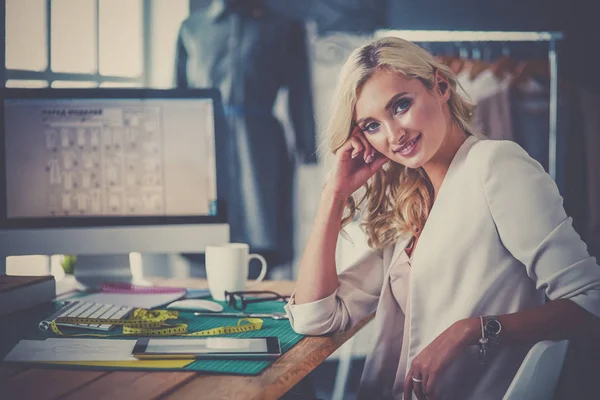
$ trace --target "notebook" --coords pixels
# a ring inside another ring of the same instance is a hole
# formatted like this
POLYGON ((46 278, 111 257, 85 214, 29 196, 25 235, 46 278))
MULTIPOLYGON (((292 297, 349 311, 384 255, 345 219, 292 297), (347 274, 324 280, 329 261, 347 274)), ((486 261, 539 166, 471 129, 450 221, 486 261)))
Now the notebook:
POLYGON ((26 276, 0 275, 0 310, 0 315, 3 315, 18 311, 47 302, 52 301, 56 295, 56 286, 54 276, 26 276))

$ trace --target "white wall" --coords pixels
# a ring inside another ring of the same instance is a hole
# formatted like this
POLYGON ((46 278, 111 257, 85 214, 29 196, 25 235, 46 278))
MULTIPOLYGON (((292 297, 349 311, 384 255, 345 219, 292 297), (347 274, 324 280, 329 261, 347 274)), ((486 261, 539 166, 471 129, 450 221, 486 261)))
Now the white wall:
POLYGON ((174 82, 175 52, 178 33, 181 22, 189 16, 189 0, 151 0, 152 7, 151 34, 151 66, 150 85, 154 88, 170 88, 174 86, 174 82))

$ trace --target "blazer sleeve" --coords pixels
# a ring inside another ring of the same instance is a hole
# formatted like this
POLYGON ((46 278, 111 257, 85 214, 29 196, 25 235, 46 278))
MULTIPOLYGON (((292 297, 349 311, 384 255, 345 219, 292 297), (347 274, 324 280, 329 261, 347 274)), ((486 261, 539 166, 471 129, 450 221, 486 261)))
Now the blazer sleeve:
POLYGON ((551 300, 565 298, 571 300, 593 314, 600 317, 600 268, 593 257, 589 255, 586 245, 581 239, 572 226, 572 218, 567 216, 563 207, 563 200, 555 183, 538 162, 533 159, 516 143, 509 141, 485 141, 480 143, 483 149, 480 176, 487 202, 501 241, 514 257, 525 265, 528 276, 535 281, 537 288, 545 291, 547 297, 551 300))
POLYGON ((367 316, 375 312, 378 302, 383 280, 383 259, 381 251, 368 251, 358 261, 338 275, 338 288, 329 296, 311 303, 295 304, 295 295, 294 293, 285 308, 290 320, 291 326, 297 333, 307 335, 321 335, 349 328, 367 316))

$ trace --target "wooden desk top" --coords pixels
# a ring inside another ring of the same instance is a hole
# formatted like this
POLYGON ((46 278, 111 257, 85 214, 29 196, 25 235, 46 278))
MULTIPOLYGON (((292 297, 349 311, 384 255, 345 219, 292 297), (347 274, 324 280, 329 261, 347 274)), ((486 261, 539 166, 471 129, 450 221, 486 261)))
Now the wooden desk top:
MULTIPOLYGON (((34 399, 38 400, 55 399, 157 399, 277 399, 307 375, 366 324, 371 320, 372 316, 362 321, 351 330, 326 337, 306 337, 260 374, 256 376, 239 376, 210 374, 191 372, 175 372, 99 371, 32 368, 0 363, 0 391, 2 399, 34 399)), ((294 284, 290 281, 266 281, 257 286, 257 290, 273 290, 283 294, 291 294, 294 284)), ((206 280, 173 280, 155 279, 153 283, 163 286, 167 285, 200 288, 206 288, 206 280)))

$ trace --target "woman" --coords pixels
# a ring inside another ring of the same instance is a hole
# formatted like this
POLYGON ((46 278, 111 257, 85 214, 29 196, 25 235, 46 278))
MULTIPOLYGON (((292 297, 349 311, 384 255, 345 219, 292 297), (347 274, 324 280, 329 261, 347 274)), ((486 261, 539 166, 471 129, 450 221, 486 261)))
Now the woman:
POLYGON ((295 331, 314 336, 348 328, 376 310, 374 347, 365 364, 359 398, 393 398, 444 399, 501 399, 531 345, 538 341, 600 336, 600 270, 565 214, 556 185, 539 164, 513 142, 480 140, 469 125, 473 108, 458 92, 454 73, 418 46, 398 38, 384 38, 354 51, 342 69, 328 127, 329 143, 336 159, 324 189, 314 225, 301 263, 294 296, 286 308, 295 331), (338 276, 334 258, 338 235, 343 225, 353 219, 359 209, 371 251, 338 276))

